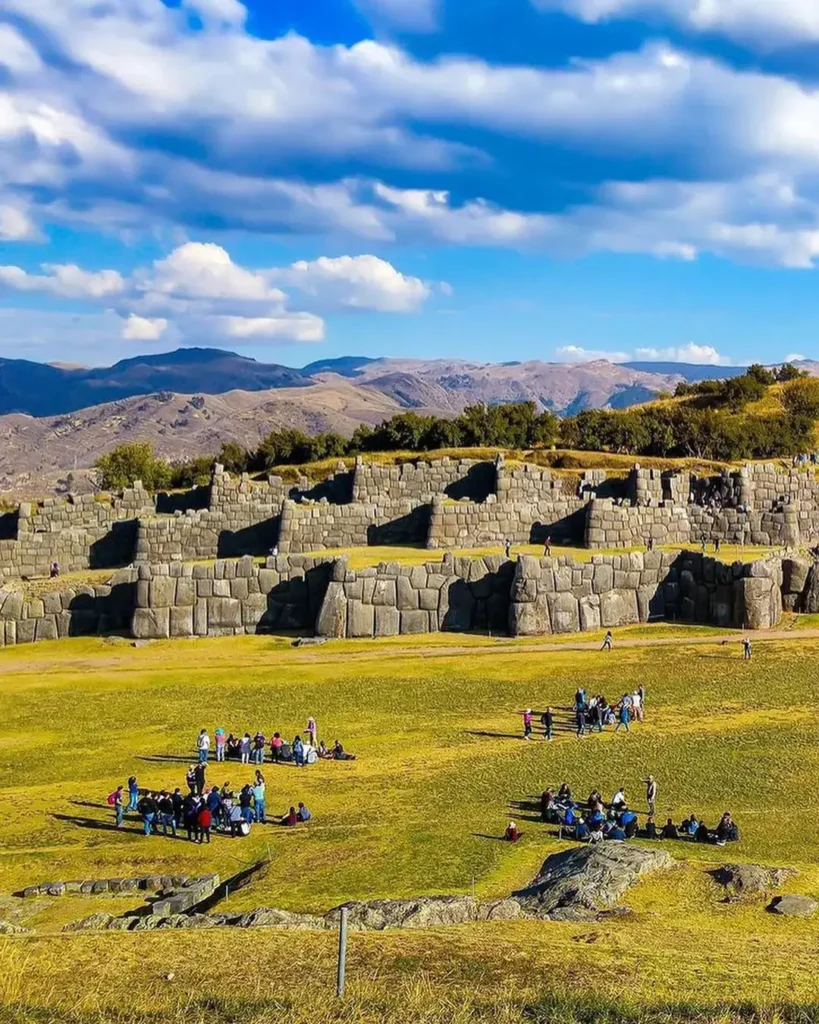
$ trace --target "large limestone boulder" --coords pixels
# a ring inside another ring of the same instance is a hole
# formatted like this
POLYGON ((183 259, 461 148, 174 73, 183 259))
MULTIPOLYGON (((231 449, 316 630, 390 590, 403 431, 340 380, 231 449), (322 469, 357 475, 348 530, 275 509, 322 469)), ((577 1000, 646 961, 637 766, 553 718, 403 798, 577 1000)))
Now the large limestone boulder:
POLYGON ((735 615, 738 626, 753 630, 770 629, 774 627, 780 622, 782 614, 782 599, 779 585, 774 579, 763 577, 751 577, 740 580, 737 585, 738 589, 737 602, 735 606, 735 615))
POLYGON ((549 595, 542 592, 535 601, 523 603, 513 603, 509 610, 509 631, 511 636, 532 636, 547 635, 552 632, 548 599, 549 595))
POLYGON ((640 619, 636 590, 613 590, 600 595, 601 626, 605 628, 610 628, 639 623, 640 619))
POLYGON ((784 881, 796 874, 793 869, 781 868, 772 868, 755 864, 728 864, 722 866, 713 873, 717 882, 727 888, 731 894, 738 896, 750 896, 766 893, 773 889, 778 889, 784 881))
POLYGON ((526 888, 513 894, 527 915, 532 916, 565 919, 574 915, 576 919, 588 918, 613 907, 641 875, 673 867, 676 861, 662 848, 652 849, 612 842, 574 848, 551 856, 545 861, 537 878, 526 888))
POLYGON ((321 637, 342 638, 346 635, 347 619, 347 599, 345 595, 343 582, 329 582, 316 623, 316 635, 321 637))
POLYGON ((819 908, 819 903, 811 897, 796 895, 783 895, 775 898, 768 909, 773 913, 782 916, 799 917, 812 917, 819 908))
POLYGON ((815 563, 810 570, 808 579, 804 593, 803 609, 806 613, 813 614, 819 613, 819 563, 815 563))

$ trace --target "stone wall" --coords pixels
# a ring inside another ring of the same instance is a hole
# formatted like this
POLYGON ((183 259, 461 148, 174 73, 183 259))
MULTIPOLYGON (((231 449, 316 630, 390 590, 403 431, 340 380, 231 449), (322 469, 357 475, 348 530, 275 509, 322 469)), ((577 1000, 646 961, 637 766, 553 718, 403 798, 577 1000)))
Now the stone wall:
POLYGON ((281 553, 296 552, 313 552, 327 549, 366 546, 400 545, 425 542, 428 534, 430 506, 426 504, 417 505, 408 499, 394 501, 384 498, 378 504, 352 503, 345 505, 335 505, 323 500, 316 502, 303 502, 286 501, 282 507, 279 549, 281 553))
POLYGON ((335 562, 302 555, 269 557, 263 565, 248 556, 235 561, 218 559, 213 565, 186 565, 178 563, 139 566, 135 610, 131 627, 132 635, 138 639, 225 635, 282 631, 312 631, 320 610, 335 562))
POLYGON ((384 637, 398 635, 415 635, 442 631, 463 632, 477 629, 504 634, 508 626, 510 588, 514 572, 514 563, 495 556, 473 559, 446 555, 442 561, 412 567, 389 563, 356 571, 347 570, 344 558, 337 563, 316 624, 316 635, 326 637, 384 637))
POLYGON ((482 500, 497 489, 497 463, 445 458, 429 462, 422 460, 391 466, 366 463, 359 456, 355 466, 352 493, 352 502, 367 504, 379 504, 384 501, 408 501, 415 505, 430 503, 434 495, 442 494, 458 499, 482 500))
POLYGON ((482 504, 467 501, 453 502, 438 498, 433 501, 427 544, 430 549, 503 545, 507 540, 516 545, 535 543, 543 544, 548 536, 556 543, 582 543, 584 537, 586 500, 557 491, 554 500, 545 499, 538 502, 502 501, 491 495, 482 504))
POLYGON ((512 589, 509 627, 511 635, 538 635, 599 630, 658 620, 678 621, 709 624, 724 628, 770 629, 780 621, 782 610, 782 561, 775 559, 747 564, 726 564, 698 553, 651 552, 593 557, 590 563, 579 564, 566 557, 538 559, 527 555, 518 560, 512 589))
POLYGON ((108 584, 95 586, 79 586, 46 593, 39 597, 29 596, 18 590, 0 590, 0 645, 11 645, 49 639, 129 631, 135 606, 137 571, 132 569, 123 569, 115 573, 108 584))

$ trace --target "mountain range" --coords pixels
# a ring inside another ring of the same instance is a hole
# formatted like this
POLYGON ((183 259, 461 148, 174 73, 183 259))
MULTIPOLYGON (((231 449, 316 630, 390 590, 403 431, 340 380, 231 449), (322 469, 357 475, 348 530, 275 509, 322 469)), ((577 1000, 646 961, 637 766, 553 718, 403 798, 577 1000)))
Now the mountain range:
MULTIPOLYGON (((317 361, 296 369, 215 349, 189 348, 167 353, 138 356, 99 369, 0 358, 0 490, 50 490, 65 473, 90 467, 101 453, 122 442, 150 440, 159 454, 174 460, 217 451, 223 441, 234 440, 251 447, 275 427, 290 426, 313 432, 332 430, 349 435, 360 422, 373 424, 409 408, 427 414, 454 415, 470 404, 531 400, 564 416, 592 407, 622 408, 651 399, 658 391, 672 391, 678 382, 737 375, 743 367, 696 366, 679 363, 612 363, 602 360, 578 365, 537 361, 485 364, 452 359, 426 360, 350 357, 317 361)), ((819 373, 819 364, 803 363, 803 367, 819 373)))

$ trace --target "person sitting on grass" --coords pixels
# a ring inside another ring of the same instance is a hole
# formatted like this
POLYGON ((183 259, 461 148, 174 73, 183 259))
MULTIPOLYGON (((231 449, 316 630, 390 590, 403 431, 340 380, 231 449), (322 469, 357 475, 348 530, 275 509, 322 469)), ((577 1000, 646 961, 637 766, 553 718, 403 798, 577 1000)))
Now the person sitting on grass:
POLYGON ((230 811, 229 825, 232 837, 242 837, 242 825, 244 821, 242 810, 238 803, 234 803, 230 811))
POLYGON ((547 823, 557 823, 559 816, 553 790, 548 787, 541 795, 540 801, 541 813, 541 820, 547 823))
POLYGON ((575 827, 575 839, 579 841, 586 841, 590 839, 591 830, 581 814, 579 815, 575 827))
POLYGON ((618 824, 614 824, 605 834, 605 838, 608 840, 617 841, 625 841, 627 837, 623 828, 618 824))
POLYGON ((645 831, 645 836, 647 839, 654 840, 658 838, 658 832, 653 815, 649 815, 646 822, 645 831))
POLYGON ((334 759, 334 755, 332 749, 328 748, 323 740, 320 740, 317 749, 317 754, 320 759, 325 759, 330 760, 334 759))
POLYGON ((613 810, 619 813, 626 808, 625 787, 620 787, 612 798, 610 805, 613 810))
POLYGON ((348 761, 356 760, 356 756, 345 752, 341 743, 336 739, 334 742, 332 750, 332 755, 334 760, 343 760, 348 761))
POLYGON ((505 841, 514 843, 518 841, 522 834, 518 830, 515 822, 510 821, 506 829, 504 836, 505 841))
POLYGON ((572 792, 567 782, 563 782, 559 789, 557 798, 559 802, 570 803, 572 802, 572 792))
POLYGON ((300 822, 309 822, 312 818, 312 812, 307 808, 303 802, 299 802, 297 812, 297 817, 300 822))
POLYGON ((738 827, 734 822, 730 813, 725 811, 718 825, 716 833, 717 845, 723 845, 728 842, 734 842, 738 841, 740 837, 738 827))
POLYGON ((694 835, 695 842, 702 843, 707 843, 712 841, 712 835, 704 822, 701 821, 694 835))
POLYGON ((663 827, 661 835, 663 839, 679 839, 679 831, 671 818, 669 817, 666 823, 663 827))
POLYGON ((298 823, 298 816, 295 807, 291 806, 286 814, 279 816, 279 823, 284 826, 293 827, 298 823))
POLYGON ((637 834, 638 828, 638 821, 636 813, 631 810, 627 806, 620 812, 618 823, 623 830, 628 838, 632 838, 637 834))
POLYGON ((696 816, 693 813, 681 823, 680 830, 682 834, 691 837, 695 836, 700 824, 696 816))

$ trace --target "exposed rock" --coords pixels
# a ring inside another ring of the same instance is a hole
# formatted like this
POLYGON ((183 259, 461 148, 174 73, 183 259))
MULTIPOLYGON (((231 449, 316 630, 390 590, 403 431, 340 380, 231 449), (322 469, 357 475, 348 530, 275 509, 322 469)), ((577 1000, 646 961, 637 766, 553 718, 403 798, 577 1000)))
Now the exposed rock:
POLYGON ((769 909, 772 913, 783 916, 800 917, 812 917, 819 908, 819 902, 807 896, 793 895, 777 896, 770 905, 769 909))
POLYGON ((71 932, 76 931, 98 931, 107 929, 114 919, 114 915, 107 913, 98 912, 74 922, 70 922, 63 927, 63 931, 71 932))
POLYGON ((771 868, 755 864, 729 864, 721 867, 714 872, 715 880, 737 895, 755 895, 779 888, 781 884, 796 873, 793 869, 781 868, 771 868))
POLYGON ((28 934, 30 930, 7 920, 0 919, 0 935, 28 934))
POLYGON ((274 908, 260 908, 244 914, 226 915, 214 915, 217 923, 226 924, 244 928, 266 927, 296 930, 323 930, 326 926, 325 918, 317 915, 302 914, 274 908))
MULTIPOLYGON (((355 902, 344 904, 349 911, 348 925, 351 930, 384 930, 400 928, 422 928, 455 925, 477 920, 479 916, 478 903, 470 896, 438 896, 404 900, 379 900, 366 903, 355 902)), ((340 918, 341 907, 336 907, 326 915, 326 921, 334 926, 340 918)))
POLYGON ((560 910, 559 918, 566 919, 566 910, 594 913, 614 906, 625 892, 634 884, 639 876, 674 866, 675 860, 663 849, 652 850, 613 843, 605 843, 592 846, 577 847, 551 856, 544 862, 540 873, 530 886, 514 894, 528 915, 551 918, 560 910))

